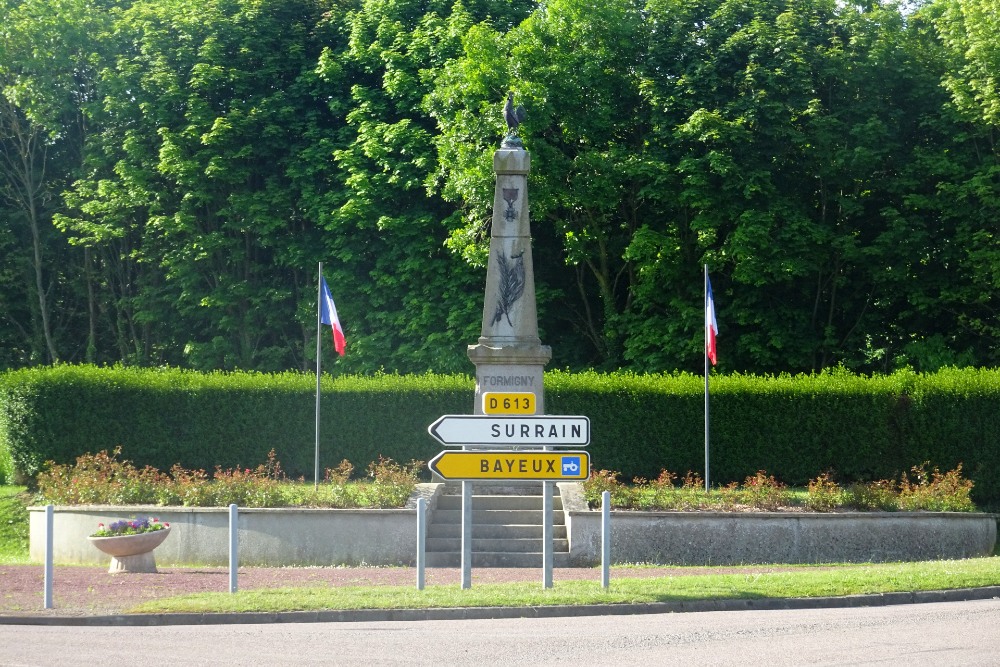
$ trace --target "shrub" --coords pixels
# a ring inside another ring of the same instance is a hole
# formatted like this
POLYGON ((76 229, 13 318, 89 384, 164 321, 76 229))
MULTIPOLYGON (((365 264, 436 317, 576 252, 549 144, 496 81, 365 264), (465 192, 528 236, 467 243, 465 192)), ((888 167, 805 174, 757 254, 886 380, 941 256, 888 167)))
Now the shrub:
MULTIPOLYGON (((79 456, 75 465, 52 464, 38 476, 40 502, 69 505, 80 504, 142 504, 204 506, 282 507, 294 504, 321 507, 362 507, 383 508, 403 506, 413 491, 423 464, 417 460, 403 466, 384 456, 369 466, 370 480, 357 482, 333 481, 316 488, 287 480, 273 451, 269 454, 267 462, 254 468, 216 469, 211 477, 202 470, 187 470, 178 465, 172 466, 169 476, 147 466, 139 470, 130 461, 119 461, 117 449, 112 455, 105 451, 79 456)), ((345 460, 338 468, 340 474, 349 473, 353 466, 345 460)))
POLYGON ((762 470, 746 478, 741 485, 736 482, 705 492, 701 478, 695 473, 687 472, 679 489, 674 483, 678 476, 664 469, 653 482, 635 477, 631 486, 618 481, 619 473, 605 470, 591 472, 590 478, 583 483, 585 496, 591 507, 599 507, 602 491, 609 491, 614 508, 659 511, 675 510, 776 511, 800 507, 816 511, 830 511, 842 508, 890 511, 894 510, 975 511, 975 507, 969 499, 972 482, 962 478, 961 467, 943 474, 936 469, 927 474, 925 465, 911 469, 918 481, 910 483, 905 475, 901 486, 888 480, 853 485, 845 492, 826 472, 810 481, 807 494, 801 501, 782 482, 762 470))
POLYGON ((811 510, 821 512, 830 511, 844 505, 844 492, 836 482, 831 479, 829 473, 824 473, 809 482, 806 503, 806 507, 811 510))
POLYGON ((119 461, 120 448, 116 448, 112 454, 102 451, 97 454, 84 454, 78 457, 75 465, 52 465, 38 475, 37 480, 40 495, 48 502, 67 505, 84 504, 141 504, 160 503, 161 498, 160 489, 171 484, 170 478, 151 467, 137 468, 128 461, 119 461))
POLYGON ((607 470, 592 470, 589 478, 583 484, 585 497, 591 507, 600 507, 602 500, 602 495, 605 490, 609 492, 612 506, 623 507, 627 508, 633 505, 632 494, 627 486, 618 479, 620 473, 607 470))
POLYGON ((893 511, 898 509, 898 490, 894 482, 890 480, 880 480, 872 482, 852 484, 848 492, 848 504, 857 509, 871 511, 893 511))
MULTIPOLYGON (((931 375, 902 371, 889 376, 862 377, 837 369, 817 374, 769 377, 736 374, 711 376, 712 479, 722 483, 745 479, 764 469, 788 485, 805 487, 818 471, 836 469, 841 486, 895 478, 915 462, 929 460, 947 470, 963 462, 963 474, 975 482, 970 498, 980 504, 1000 506, 1000 412, 1000 369, 944 369, 931 375)), ((279 453, 286 472, 293 477, 314 474, 315 377, 299 373, 196 373, 191 371, 61 365, 7 372, 0 379, 0 474, 34 476, 46 460, 67 464, 83 453, 118 447, 139 466, 168 471, 175 462, 189 470, 246 470, 245 461, 262 461, 272 447, 279 453)), ((659 470, 699 470, 703 460, 704 379, 691 374, 577 373, 545 372, 545 403, 550 414, 587 415, 593 428, 589 452, 596 468, 618 471, 622 479, 655 479, 659 470)), ((374 451, 398 461, 430 459, 438 450, 426 427, 443 414, 469 412, 474 382, 469 376, 409 375, 322 377, 321 432, 338 434, 319 452, 321 470, 347 459, 368 464, 374 451)))
POLYGON ((776 480, 773 475, 769 475, 761 469, 755 475, 747 477, 742 486, 722 490, 725 495, 728 491, 735 503, 766 511, 772 511, 789 505, 791 500, 786 485, 776 480))
POLYGON ((962 464, 958 465, 956 469, 942 474, 936 466, 931 472, 926 471, 930 462, 926 462, 910 469, 916 480, 912 483, 907 475, 903 473, 898 502, 900 510, 950 511, 967 512, 975 509, 969 497, 974 482, 962 478, 961 474, 962 464))

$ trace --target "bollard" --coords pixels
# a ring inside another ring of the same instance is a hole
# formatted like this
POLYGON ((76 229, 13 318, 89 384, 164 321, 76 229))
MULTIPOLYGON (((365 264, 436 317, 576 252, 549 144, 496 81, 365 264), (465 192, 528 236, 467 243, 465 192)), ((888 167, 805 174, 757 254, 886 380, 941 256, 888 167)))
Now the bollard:
POLYGON ((237 531, 238 523, 238 508, 236 504, 229 504, 229 593, 236 593, 238 589, 237 573, 238 569, 238 535, 237 531))
POLYGON ((543 588, 548 589, 553 588, 553 491, 554 483, 550 481, 543 481, 543 542, 542 546, 543 552, 543 588))
POLYGON ((603 588, 608 588, 610 579, 610 556, 611 546, 610 523, 610 508, 611 504, 609 491, 603 491, 602 496, 602 571, 601 580, 603 588))
POLYGON ((53 585, 54 535, 54 506, 50 504, 46 506, 45 517, 45 551, 44 574, 44 609, 52 609, 54 605, 53 602, 53 585))
POLYGON ((461 589, 471 589, 472 583, 472 483, 468 481, 461 481, 462 496, 461 515, 462 519, 461 538, 461 589))
POLYGON ((417 590, 424 590, 425 584, 425 567, 426 545, 426 499, 420 497, 417 501, 417 552, 416 559, 417 579, 416 584, 417 590))

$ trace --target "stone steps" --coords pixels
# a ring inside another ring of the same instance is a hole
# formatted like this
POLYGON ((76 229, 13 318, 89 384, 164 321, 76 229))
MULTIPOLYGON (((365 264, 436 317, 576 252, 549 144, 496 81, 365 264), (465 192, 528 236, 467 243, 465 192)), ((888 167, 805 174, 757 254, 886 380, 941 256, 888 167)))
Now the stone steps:
MULTIPOLYGON (((472 499, 472 567, 543 567, 543 499, 539 489, 538 496, 530 493, 541 485, 532 485, 526 488, 474 488, 472 499)), ((439 497, 427 528, 426 563, 428 567, 461 567, 461 494, 457 489, 447 488, 439 497)), ((569 544, 561 498, 554 489, 553 502, 553 567, 569 567, 569 544)))

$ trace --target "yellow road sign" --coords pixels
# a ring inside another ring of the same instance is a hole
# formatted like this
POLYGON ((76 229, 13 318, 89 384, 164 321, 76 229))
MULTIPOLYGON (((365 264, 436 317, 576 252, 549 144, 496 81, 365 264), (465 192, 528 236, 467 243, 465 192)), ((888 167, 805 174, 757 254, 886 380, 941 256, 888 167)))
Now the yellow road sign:
POLYGON ((535 394, 530 392, 485 392, 482 396, 484 414, 490 415, 499 414, 521 414, 534 415, 537 411, 535 394))
POLYGON ((454 480, 526 480, 577 481, 587 479, 590 471, 589 454, 583 451, 533 452, 515 451, 444 451, 430 461, 429 468, 445 479, 454 480))

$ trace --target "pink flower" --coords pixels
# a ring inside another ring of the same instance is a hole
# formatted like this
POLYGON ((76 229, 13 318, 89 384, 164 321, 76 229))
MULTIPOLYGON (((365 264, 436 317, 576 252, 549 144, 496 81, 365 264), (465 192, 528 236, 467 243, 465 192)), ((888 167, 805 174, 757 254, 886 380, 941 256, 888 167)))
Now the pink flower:
POLYGON ((169 522, 165 522, 164 525, 165 527, 169 528, 170 526, 169 522))
POLYGON ((99 529, 102 529, 106 526, 102 523, 99 523, 98 526, 99 529))

